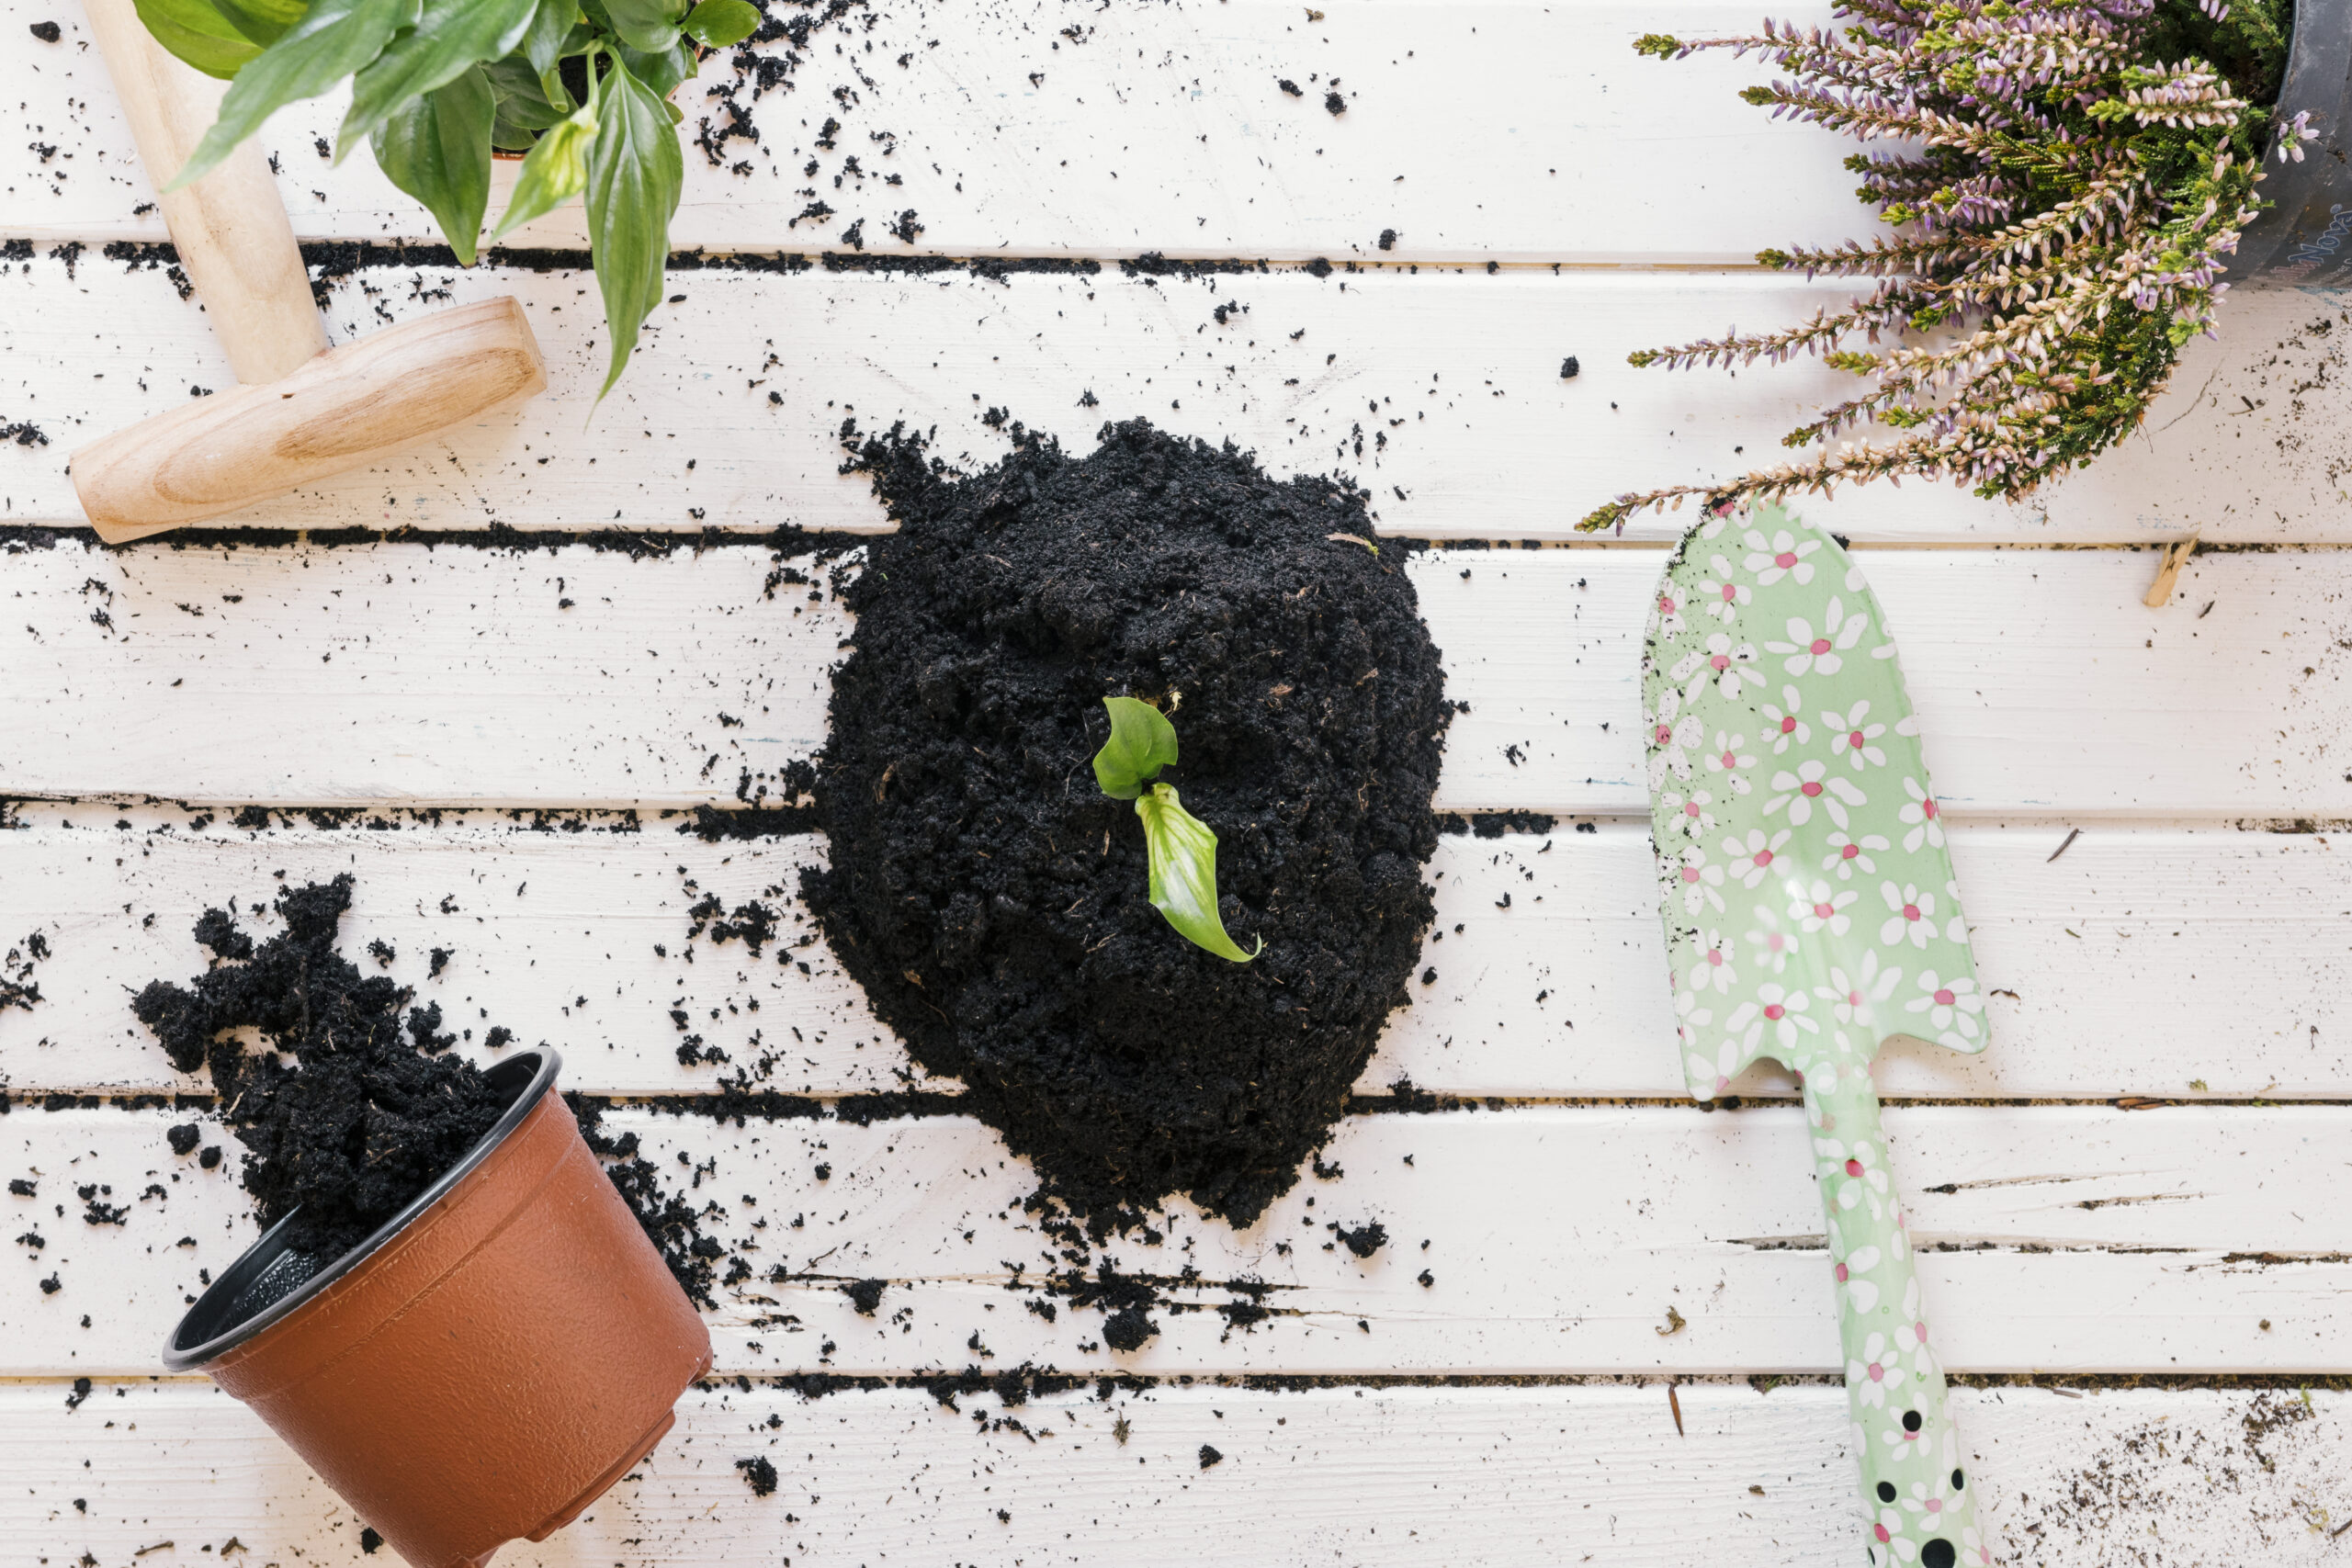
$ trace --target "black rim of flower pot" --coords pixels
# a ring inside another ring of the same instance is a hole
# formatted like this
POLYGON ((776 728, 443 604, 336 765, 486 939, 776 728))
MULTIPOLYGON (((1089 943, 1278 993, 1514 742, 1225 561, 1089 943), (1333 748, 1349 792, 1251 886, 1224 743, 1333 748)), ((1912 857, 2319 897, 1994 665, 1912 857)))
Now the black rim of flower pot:
POLYGON ((2226 267, 2233 281, 2284 287, 2341 287, 2352 282, 2352 5, 2343 0, 2302 0, 2295 6, 2288 63, 2275 118, 2281 138, 2298 112, 2308 111, 2316 140, 2304 143, 2302 162, 2278 162, 2275 136, 2256 193, 2272 205, 2249 225, 2226 267))
POLYGON ((514 1131, 552 1087, 560 1066, 560 1054, 544 1045, 485 1068, 483 1077, 494 1089, 516 1089, 514 1098, 492 1128, 454 1165, 364 1241, 322 1267, 289 1247, 285 1237, 300 1209, 280 1221, 225 1270, 187 1312, 164 1346, 162 1359, 167 1370, 177 1372, 198 1368, 291 1314, 379 1248, 480 1166, 514 1131))

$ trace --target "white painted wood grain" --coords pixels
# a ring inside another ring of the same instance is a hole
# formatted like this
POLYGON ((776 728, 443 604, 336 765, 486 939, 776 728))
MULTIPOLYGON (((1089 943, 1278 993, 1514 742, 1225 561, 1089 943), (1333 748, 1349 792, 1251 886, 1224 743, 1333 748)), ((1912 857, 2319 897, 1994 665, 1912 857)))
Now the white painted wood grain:
MULTIPOLYGON (((1555 1373, 1836 1371, 1838 1364, 1829 1273, 1801 1112, 1778 1106, 1713 1114, 1688 1108, 1553 1108, 1348 1119, 1323 1154, 1343 1175, 1305 1180, 1243 1232, 1173 1204, 1160 1247, 1114 1241, 1099 1252, 1126 1272, 1172 1280, 1190 1266, 1200 1283, 1169 1285, 1159 1336, 1131 1355, 1102 1347, 1101 1309, 1062 1305, 1054 1322, 1028 1311, 1013 1279, 1069 1266, 1020 1205, 1035 1179, 986 1127, 951 1115, 857 1125, 827 1120, 726 1125, 637 1108, 609 1113, 674 1180, 696 1166, 704 1223, 754 1269, 710 1315, 722 1374, 807 1371, 891 1374, 1032 1362, 1070 1372, 1555 1373), (1236 1279, 1262 1282, 1272 1319, 1238 1330, 1216 1312, 1236 1279), (1379 1220, 1391 1239, 1366 1262, 1334 1245, 1329 1227, 1379 1220), (858 1316, 840 1284, 868 1276, 893 1280, 874 1317, 858 1316)), ((1935 1344, 1952 1369, 1988 1371, 2344 1371, 2352 1221, 2336 1202, 2352 1111, 2342 1107, 2188 1107, 2140 1111, 2040 1107, 1895 1107, 1886 1118, 1906 1215, 1923 1249, 1918 1264, 1935 1344)), ((228 1163, 210 1174, 167 1152, 163 1130, 184 1112, 106 1109, 16 1111, 0 1127, 0 1170, 38 1179, 36 1197, 0 1199, 8 1230, 47 1244, 11 1243, 0 1300, 0 1377, 144 1373, 200 1274, 227 1265, 254 1235, 228 1163), (131 1212, 121 1224, 86 1224, 83 1187, 131 1212)))
MULTIPOLYGON (((1084 452, 1105 419, 1143 416, 1175 433, 1240 443, 1277 472, 1340 472, 1361 480, 1383 530, 1412 536, 1565 538, 1593 507, 1625 490, 1730 478, 1780 456, 1779 437, 1848 381, 1812 364, 1730 374, 1630 369, 1629 351, 1808 316, 1838 290, 1779 277, 1420 270, 1315 276, 1294 271, 1198 280, 1019 275, 1009 280, 700 272, 676 275, 624 382, 600 408, 602 316, 587 273, 448 267, 370 270, 337 286, 329 321, 338 342, 443 305, 512 293, 523 300, 548 359, 549 393, 395 459, 226 519, 264 527, 754 528, 888 526, 865 485, 838 473, 842 421, 936 428, 945 455, 992 461, 1006 443, 979 419, 996 407, 1084 452)), ((2208 541, 2352 541, 2342 429, 2352 412, 2344 311, 2298 293, 2233 295, 2220 341, 2195 344, 2142 436, 2022 507, 1978 501, 1949 486, 1865 487, 1807 509, 1830 526, 1863 540, 2145 542, 2199 528, 2208 541)), ((74 446, 232 380, 201 312, 154 269, 133 274, 93 253, 68 269, 46 255, 0 274, 9 353, 0 359, 0 423, 29 423, 49 445, 0 443, 0 522, 69 524, 81 518, 65 470, 74 446)), ((1675 537, 1685 514, 1640 519, 1629 536, 1675 537)))
MULTIPOLYGON (((831 958, 795 897, 800 869, 824 861, 820 837, 706 845, 658 818, 629 833, 612 817, 580 833, 534 829, 484 812, 435 828, 241 830, 184 810, 87 803, 27 806, 0 841, 0 948, 40 931, 53 954, 38 970, 47 998, 37 1010, 0 1011, 0 1062, 19 1094, 188 1089, 130 1011, 130 995, 149 978, 186 978, 204 962, 189 933, 199 912, 222 901, 266 902, 278 887, 352 873, 357 884, 343 946, 366 969, 370 940, 396 950, 388 972, 443 1008, 475 1058, 492 1022, 566 1052, 570 1084, 601 1093, 642 1094, 703 1090, 732 1067, 679 1066, 673 1010, 740 1065, 782 1045, 769 1088, 820 1097, 897 1089, 916 1068, 831 958), (783 916, 785 938, 755 961, 742 944, 687 943, 689 905, 714 895, 730 909, 758 898, 783 916), (435 947, 452 953, 443 975, 429 975, 435 947)), ((1953 830, 1996 1047, 1977 1057, 1897 1043, 1881 1060, 1882 1093, 1920 1098, 2341 1097, 2352 1071, 2343 997, 2352 931, 2342 855, 2333 835, 2096 827, 2050 864, 2065 828, 1972 823, 1953 830)), ((1440 918, 1407 1007, 1396 1011, 1360 1088, 1383 1094, 1400 1074, 1438 1093, 1468 1096, 1682 1098, 1645 829, 1613 822, 1497 840, 1445 837, 1430 867, 1440 918)), ((1741 1089, 1787 1096, 1786 1075, 1761 1065, 1741 1089)))
MULTIPOLYGON (((692 805, 731 802, 743 770, 763 777, 820 744, 830 665, 849 628, 823 587, 762 593, 772 562, 765 549, 725 548, 644 562, 577 546, 529 557, 408 544, 338 548, 102 550, 71 541, 7 558, 10 623, 0 626, 0 789, 11 794, 244 801, 692 805)), ((1875 552, 1865 565, 1899 642, 1939 795, 1959 815, 2352 817, 2352 754, 2344 700, 2352 556, 2333 550, 2201 556, 2184 571, 2173 610, 2141 604, 2149 562, 2132 552, 1875 552)), ((1457 700, 1438 798, 1442 809, 1645 813, 1635 682, 1641 626, 1661 559, 1655 550, 1423 554, 1408 565, 1457 700)))
MULTIPOLYGON (((1075 0, 892 0, 816 33, 791 89, 741 101, 762 130, 760 141, 728 141, 723 168, 689 145, 686 190, 671 233, 676 246, 845 250, 854 219, 870 253, 1373 257, 1388 230, 1394 254, 1436 259, 1749 264, 1761 245, 1836 242, 1865 225, 1838 137, 1773 120, 1736 96, 1771 74, 1763 63, 1702 59, 1669 67, 1633 53, 1642 32, 1745 30, 1764 14, 1751 0, 1658 6, 1338 2, 1310 26, 1301 6, 1268 0, 1102 7, 1075 0), (884 230, 910 208, 924 226, 912 247, 884 230), (820 196, 839 216, 794 221, 820 196), (1348 108, 1335 118, 1324 100, 1335 76, 1348 108)), ((164 238, 144 178, 74 0, 13 0, 0 10, 0 92, 40 141, 0 152, 7 233, 84 240, 164 238), (50 17, 67 30, 60 46, 17 44, 28 22, 50 17)), ((427 213, 381 177, 364 148, 336 168, 313 145, 334 136, 348 96, 344 90, 279 113, 262 132, 299 234, 321 238, 439 237, 427 213)), ((705 95, 734 73, 716 60, 677 95, 690 135, 717 110, 705 95)), ((524 243, 583 244, 578 204, 522 231, 524 243)), ((514 171, 500 168, 492 211, 503 209, 514 171)), ((1826 21, 1826 6, 1797 10, 1799 21, 1826 21)))
MULTIPOLYGON (((1287 1393, 1210 1386, 1041 1396, 1009 1410, 991 1395, 965 1396, 951 1412, 916 1390, 835 1394, 811 1403, 767 1389, 690 1392, 674 1434, 582 1519, 538 1547, 518 1542, 497 1559, 512 1568, 778 1563, 840 1568, 903 1562, 1190 1568, 1202 1561, 1541 1568, 1587 1560, 1642 1568, 1690 1568, 1694 1553, 1770 1568, 1813 1568, 1851 1551, 1852 1467, 1839 1389, 1687 1384, 1677 1390, 1685 1432, 1675 1432, 1663 1386, 1614 1386, 1322 1389, 1287 1393), (775 1495, 754 1499, 732 1464, 768 1456, 782 1478, 775 1495), (1203 1444, 1223 1456, 1204 1471, 1203 1444)), ((2132 1562, 2142 1547, 2170 1568, 2334 1562, 2341 1550, 2328 1534, 2346 1517, 2345 1397, 2333 1393, 2090 1390, 1956 1389, 1951 1398, 1997 1559, 2065 1568, 2132 1562)), ((244 1408, 200 1383, 103 1385, 70 1414, 59 1384, 0 1389, 0 1532, 25 1562, 72 1562, 86 1550, 109 1567, 167 1540, 140 1562, 209 1562, 232 1537, 250 1562, 376 1567, 356 1540, 362 1523, 244 1408)))

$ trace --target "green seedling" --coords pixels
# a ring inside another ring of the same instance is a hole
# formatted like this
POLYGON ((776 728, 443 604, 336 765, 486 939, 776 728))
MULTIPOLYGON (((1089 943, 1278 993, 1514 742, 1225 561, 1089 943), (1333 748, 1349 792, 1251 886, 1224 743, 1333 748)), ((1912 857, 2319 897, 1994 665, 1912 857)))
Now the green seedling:
POLYGON ((1237 963, 1248 962, 1264 950, 1262 937, 1254 951, 1243 952, 1227 933, 1217 909, 1216 881, 1216 837, 1213 830, 1184 809, 1173 786, 1152 782, 1162 768, 1178 761, 1178 739, 1170 720, 1146 702, 1129 697, 1104 698, 1111 722, 1111 736, 1093 759, 1094 773, 1106 796, 1134 801, 1144 828, 1148 855, 1148 899, 1181 935, 1212 953, 1237 963))

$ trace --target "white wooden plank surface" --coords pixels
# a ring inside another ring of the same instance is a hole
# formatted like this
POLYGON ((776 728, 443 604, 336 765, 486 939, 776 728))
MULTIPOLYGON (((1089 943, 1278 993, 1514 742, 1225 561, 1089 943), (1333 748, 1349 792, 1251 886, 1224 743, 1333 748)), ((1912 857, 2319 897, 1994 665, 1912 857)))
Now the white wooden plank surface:
MULTIPOLYGON (((671 232, 679 248, 844 249, 847 226, 863 215, 871 253, 1377 257, 1382 231, 1396 230, 1393 254, 1438 259, 1750 265, 1759 245, 1842 240, 1864 220, 1837 137, 1774 121, 1736 96, 1770 73, 1757 62, 1703 60, 1671 68, 1634 55, 1632 41, 1645 31, 1743 29, 1758 15, 1750 4, 1334 3, 1316 24, 1284 0, 1101 7, 1076 0, 1001 0, 988 6, 893 0, 817 33, 790 90, 741 98, 763 139, 726 142, 729 172, 689 147, 686 192, 671 232), (909 207, 925 226, 913 247, 882 230, 909 207), (820 195, 838 217, 792 222, 820 195), (1333 76, 1349 107, 1334 118, 1323 101, 1333 76), (826 118, 842 123, 831 147, 818 143, 826 118), (853 156, 867 176, 834 181, 853 156)), ((42 137, 37 148, 0 150, 0 195, 10 198, 6 233, 92 240, 165 237, 152 199, 75 0, 12 0, 0 9, 0 34, 12 39, 0 93, 42 137), (26 24, 53 17, 67 32, 60 46, 27 48, 26 24)), ((324 238, 438 237, 427 214, 382 178, 363 151, 334 168, 313 147, 335 133, 347 92, 283 110, 262 133, 299 234, 324 238)), ((715 60, 677 96, 693 130, 732 70, 715 60)), ((577 207, 523 230, 524 243, 584 244, 577 207)), ((499 169, 492 210, 502 210, 514 171, 499 169)), ((1827 20, 1818 5, 1794 13, 1803 21, 1827 20)))
MULTIPOLYGON (((0 1058, 19 1094, 204 1089, 174 1074, 128 1004, 145 979, 193 975, 203 961, 188 934, 198 913, 225 898, 261 902, 278 886, 353 873, 357 886, 343 943, 356 962, 368 940, 386 940, 399 954, 388 972, 443 1006, 477 1059, 490 1021, 565 1051, 571 1085, 602 1093, 643 1094, 707 1089, 729 1068, 679 1066, 673 1008, 738 1064, 759 1057, 752 1036, 789 1044, 767 1087, 820 1097, 898 1089, 914 1066, 831 960, 793 897, 801 867, 823 862, 820 837, 705 845, 657 819, 637 833, 534 831, 483 814, 470 826, 237 831, 218 821, 194 833, 188 810, 94 804, 25 807, 20 831, 0 832, 0 947, 40 930, 53 953, 37 971, 47 998, 35 1011, 0 1011, 0 1058), (759 898, 784 917, 785 939, 754 962, 742 944, 686 946, 687 906, 714 894, 731 908, 759 898), (438 979, 427 973, 435 946, 455 953, 438 979)), ((2343 997, 2352 935, 2343 852, 2330 834, 2096 828, 2050 864, 2064 827, 1965 824, 1953 834, 1996 1047, 1977 1057, 1898 1044, 1881 1060, 1882 1093, 1917 1098, 2340 1098, 2352 1071, 2343 997)), ((1402 1074, 1428 1090, 1468 1096, 1682 1098, 1645 828, 1613 820, 1592 830, 1442 840, 1433 864, 1441 937, 1422 955, 1437 981, 1414 985, 1359 1087, 1380 1095, 1402 1074)), ((1779 1069, 1760 1066, 1741 1088, 1775 1096, 1793 1092, 1779 1069)))
MULTIPOLYGON (((1193 280, 1019 275, 1007 281, 826 274, 680 273, 614 398, 591 412, 605 358, 593 279, 582 271, 374 269, 338 285, 329 320, 338 341, 444 303, 512 293, 524 299, 549 360, 550 391, 386 464, 231 517, 263 527, 804 527, 875 529, 888 525, 862 482, 839 475, 838 430, 850 410, 865 428, 937 425, 944 452, 992 458, 1005 443, 978 419, 993 406, 1086 451, 1104 419, 1147 416, 1170 431, 1252 446, 1274 471, 1342 472, 1360 479, 1385 531, 1420 536, 1567 538, 1591 508, 1623 490, 1735 476, 1781 453, 1778 438, 1824 400, 1844 396, 1847 378, 1809 364, 1730 374, 1630 369, 1631 350, 1808 316, 1838 291, 1781 277, 1421 270, 1314 276, 1295 271, 1193 280), (1238 300, 1250 310, 1220 324, 1212 311, 1238 300)), ((2221 341, 2196 343, 2141 436, 2023 507, 1978 501, 1950 486, 1865 487, 1807 510, 1859 539, 2144 543, 2200 527, 2209 542, 2352 541, 2342 428, 2352 413, 2345 311, 2304 294, 2245 292, 2231 299, 2221 341)), ((0 522, 78 524, 65 466, 75 446, 233 380, 196 303, 181 301, 166 276, 88 254, 71 269, 44 254, 0 275, 10 352, 0 363, 0 423, 29 422, 50 444, 0 443, 0 522)), ((1675 537, 1683 516, 1637 520, 1628 536, 1675 537)))
MULTIPOLYGON (((1024 1309, 1012 1270, 1038 1276, 1068 1264, 1019 1206, 1035 1179, 990 1131, 964 1117, 718 1124, 638 1109, 609 1112, 608 1129, 635 1131, 663 1171, 701 1165, 705 1224, 755 1269, 711 1316, 720 1373, 900 1373, 1030 1361, 1066 1371, 1386 1373, 1832 1372, 1839 1368, 1829 1276, 1802 1113, 1775 1106, 1710 1114, 1694 1109, 1586 1108, 1355 1117, 1342 1123, 1324 1155, 1346 1175, 1302 1182, 1244 1232, 1172 1206, 1163 1247, 1113 1243, 1101 1252, 1126 1272, 1171 1279, 1190 1266, 1202 1283, 1170 1286, 1159 1336, 1130 1355, 1103 1348, 1100 1309, 1063 1306, 1053 1323, 1024 1309), (1238 1331, 1217 1313, 1235 1280, 1262 1280, 1274 1318, 1238 1331), (1368 1262, 1330 1246, 1329 1225, 1374 1220, 1392 1237, 1368 1262), (874 1317, 858 1316, 840 1283, 866 1276, 895 1280, 874 1317)), ((2138 1111, 2072 1107, 1891 1109, 1886 1119, 1939 1352, 1952 1369, 1990 1371, 2346 1371, 2352 1221, 2336 1202, 2352 1109, 2189 1107, 2138 1111)), ((46 1247, 17 1243, 0 1311, 0 1376, 144 1373, 203 1269, 225 1267, 254 1235, 227 1166, 208 1174, 165 1149, 163 1129, 185 1112, 113 1110, 17 1111, 0 1130, 8 1177, 39 1174, 37 1197, 0 1200, 46 1247), (92 1184, 131 1213, 121 1224, 87 1224, 79 1190, 92 1184)))
MULTIPOLYGON (((1213 1387, 1040 1396, 1009 1411, 991 1396, 967 1396, 952 1413, 913 1389, 802 1400, 767 1389, 689 1393, 674 1434, 582 1520, 537 1547, 517 1542, 497 1559, 511 1568, 639 1568, 752 1562, 842 1568, 905 1562, 1189 1568, 1201 1561, 1539 1568, 1589 1560, 1636 1568, 1681 1568, 1729 1550, 1757 1568, 1814 1568, 1850 1551, 1851 1483, 1840 1389, 1687 1384, 1677 1390, 1685 1432, 1676 1434, 1662 1386, 1617 1386, 1321 1389, 1289 1393, 1213 1387), (771 1456, 783 1483, 772 1498, 753 1498, 732 1461, 771 1456), (1203 1444, 1223 1457, 1202 1470, 1203 1444)), ((2352 1509, 2339 1460, 2346 1399, 2329 1391, 2052 1390, 1956 1389, 1951 1398, 1997 1559, 2069 1568, 2150 1560, 2175 1568, 2335 1562, 2342 1546, 2329 1536, 2352 1509)), ((71 1414, 57 1385, 0 1389, 0 1538, 53 1544, 53 1562, 88 1551, 109 1568, 168 1540, 141 1563, 211 1562, 233 1537, 247 1562, 377 1567, 356 1543, 360 1522, 243 1407, 200 1384, 102 1386, 71 1414)))
MULTIPOLYGON (((828 668, 848 629, 830 597, 762 596, 770 554, 734 547, 643 562, 579 546, 527 557, 410 544, 331 549, 106 551, 71 542, 7 559, 12 625, 0 626, 0 780, 11 793, 246 801, 693 805, 730 802, 743 768, 766 776, 820 744, 828 668)), ((2352 817, 2352 757, 2343 701, 2352 557, 2331 550, 2204 556, 2182 573, 2176 609, 2144 607, 2148 558, 2125 552, 1885 551, 1865 563, 1899 640, 1940 798, 1960 815, 2352 817)), ((1441 809, 1645 812, 1635 680, 1641 628, 1661 557, 1630 551, 1431 552, 1408 564, 1458 701, 1438 795, 1441 809)))

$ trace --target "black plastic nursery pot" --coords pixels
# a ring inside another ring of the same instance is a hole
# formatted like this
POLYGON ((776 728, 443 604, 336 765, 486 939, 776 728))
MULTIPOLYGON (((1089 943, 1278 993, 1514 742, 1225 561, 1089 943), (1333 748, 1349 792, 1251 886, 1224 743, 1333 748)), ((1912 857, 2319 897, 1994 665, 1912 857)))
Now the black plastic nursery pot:
POLYGON ((2280 163, 2273 152, 2257 192, 2272 205, 2246 229, 2228 269, 2232 282, 2269 286, 2337 288, 2352 284, 2352 4, 2345 0, 2303 0, 2295 9, 2289 60, 2278 107, 2277 124, 2283 127, 2306 111, 2317 138, 2304 144, 2302 161, 2280 163))
POLYGON ((707 1330, 587 1145, 554 1084, 560 1059, 544 1047, 491 1066, 483 1077, 514 1097, 503 1115, 463 1158, 359 1246, 334 1259, 312 1258, 288 1247, 293 1215, 273 1227, 195 1303, 165 1345, 163 1360, 174 1372, 198 1369, 254 1410, 414 1568, 479 1568, 512 1539, 542 1540, 576 1516, 647 1454, 672 1427, 674 1400, 712 1361, 707 1330))

